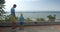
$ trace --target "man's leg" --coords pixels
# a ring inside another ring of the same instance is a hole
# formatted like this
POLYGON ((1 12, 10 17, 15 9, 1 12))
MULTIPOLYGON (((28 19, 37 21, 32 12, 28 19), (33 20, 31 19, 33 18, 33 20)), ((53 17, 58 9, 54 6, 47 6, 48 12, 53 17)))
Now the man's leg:
POLYGON ((12 27, 12 31, 15 32, 16 32, 16 23, 13 23, 12 27))

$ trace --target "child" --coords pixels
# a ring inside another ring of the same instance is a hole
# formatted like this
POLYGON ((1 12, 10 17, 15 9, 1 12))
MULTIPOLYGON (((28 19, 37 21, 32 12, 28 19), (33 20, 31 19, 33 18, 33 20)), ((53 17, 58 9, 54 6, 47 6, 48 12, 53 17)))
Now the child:
POLYGON ((23 29, 24 23, 24 19, 23 14, 21 14, 20 19, 20 26, 21 28, 19 29, 23 29))

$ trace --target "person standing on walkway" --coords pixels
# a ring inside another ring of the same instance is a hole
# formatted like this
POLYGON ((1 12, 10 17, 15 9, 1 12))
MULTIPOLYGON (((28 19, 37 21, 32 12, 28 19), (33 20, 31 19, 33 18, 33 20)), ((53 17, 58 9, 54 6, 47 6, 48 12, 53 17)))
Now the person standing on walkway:
POLYGON ((15 22, 16 18, 15 13, 15 9, 17 5, 15 3, 11 9, 11 17, 13 21, 11 22, 15 22))
POLYGON ((23 14, 21 14, 20 19, 20 29, 23 29, 24 23, 24 19, 23 14))
POLYGON ((15 3, 11 9, 11 17, 10 17, 12 21, 12 28, 13 30, 16 29, 16 23, 15 22, 16 18, 15 13, 15 9, 17 5, 15 3))

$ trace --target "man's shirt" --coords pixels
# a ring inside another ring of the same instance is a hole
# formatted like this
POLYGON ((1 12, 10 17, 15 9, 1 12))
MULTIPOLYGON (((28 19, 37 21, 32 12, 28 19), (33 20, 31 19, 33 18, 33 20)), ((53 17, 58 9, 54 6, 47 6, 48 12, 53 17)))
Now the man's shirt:
POLYGON ((14 16, 15 16, 15 9, 13 8, 11 8, 11 15, 14 16))

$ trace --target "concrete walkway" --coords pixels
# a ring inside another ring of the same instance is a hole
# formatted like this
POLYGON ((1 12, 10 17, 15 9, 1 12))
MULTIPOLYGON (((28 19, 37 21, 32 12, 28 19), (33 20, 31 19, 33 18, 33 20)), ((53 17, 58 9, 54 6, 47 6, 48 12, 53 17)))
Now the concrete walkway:
POLYGON ((15 28, 17 29, 12 29, 12 27, 0 27, 0 32, 60 32, 60 25, 55 25, 53 26, 36 26, 24 27, 24 29, 22 30, 20 30, 20 27, 15 28))

